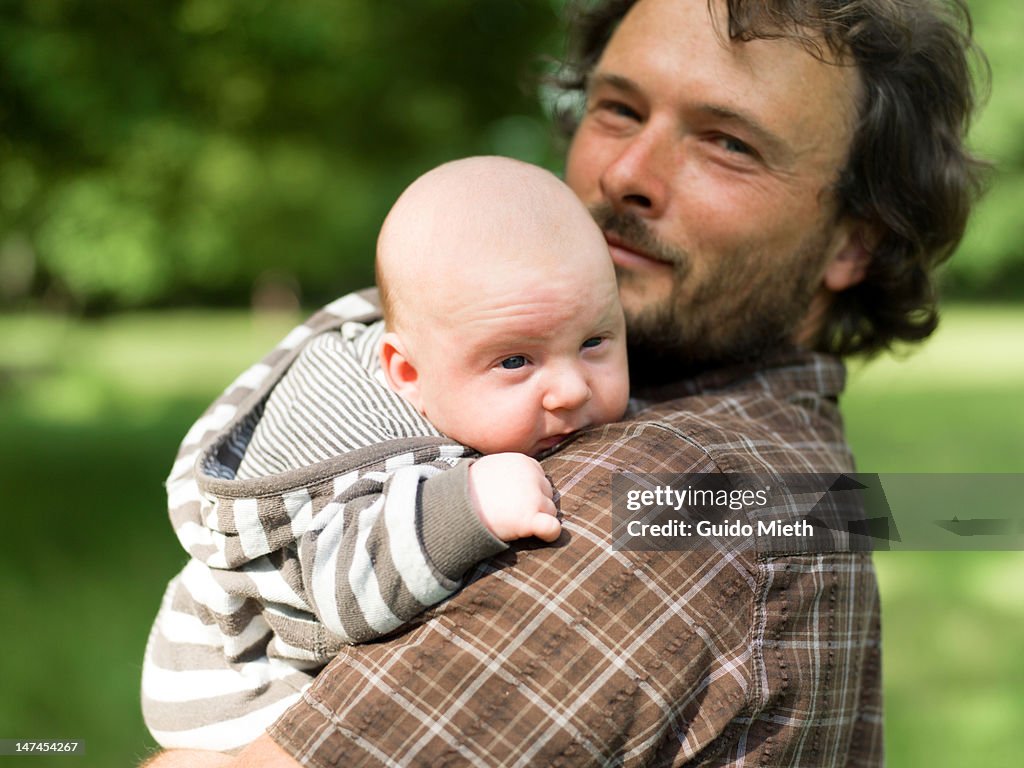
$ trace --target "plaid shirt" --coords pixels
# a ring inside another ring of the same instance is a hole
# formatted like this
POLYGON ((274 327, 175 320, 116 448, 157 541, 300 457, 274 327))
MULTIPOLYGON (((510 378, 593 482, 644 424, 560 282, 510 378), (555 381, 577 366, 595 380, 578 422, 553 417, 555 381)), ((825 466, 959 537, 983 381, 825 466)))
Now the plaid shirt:
POLYGON ((610 547, 612 476, 621 471, 660 473, 744 472, 754 474, 853 471, 853 461, 843 438, 836 400, 843 387, 843 366, 831 358, 795 354, 755 369, 721 371, 656 394, 657 402, 628 421, 590 431, 543 463, 559 491, 565 532, 556 546, 519 545, 480 566, 464 591, 427 613, 412 630, 383 643, 345 648, 270 731, 271 736, 302 763, 312 766, 401 765, 541 765, 862 766, 882 763, 879 602, 870 554, 845 552, 790 553, 734 548, 680 552, 617 552, 610 547))

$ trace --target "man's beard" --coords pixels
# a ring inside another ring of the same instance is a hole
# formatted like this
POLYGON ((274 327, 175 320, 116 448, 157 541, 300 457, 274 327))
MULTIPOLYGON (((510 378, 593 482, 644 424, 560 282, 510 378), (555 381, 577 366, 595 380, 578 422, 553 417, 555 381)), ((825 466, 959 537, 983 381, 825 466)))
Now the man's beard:
MULTIPOLYGON (((652 386, 679 380, 722 367, 754 362, 794 345, 794 335, 808 311, 817 286, 827 233, 818 231, 804 241, 797 251, 784 260, 748 251, 736 251, 718 255, 716 263, 705 265, 704 280, 694 288, 685 284, 694 269, 691 256, 658 240, 639 217, 600 205, 591 211, 601 229, 614 232, 625 245, 673 266, 669 298, 626 313, 630 380, 637 387, 652 386)), ((616 265, 620 287, 640 278, 616 265)))

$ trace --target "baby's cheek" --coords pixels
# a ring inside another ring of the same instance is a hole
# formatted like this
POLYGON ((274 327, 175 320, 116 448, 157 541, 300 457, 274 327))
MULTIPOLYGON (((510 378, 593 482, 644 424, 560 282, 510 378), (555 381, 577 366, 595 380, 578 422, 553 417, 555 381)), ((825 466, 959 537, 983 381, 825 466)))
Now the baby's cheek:
POLYGON ((605 391, 602 406, 602 422, 609 422, 618 420, 626 410, 629 395, 628 386, 628 376, 616 369, 609 372, 605 382, 605 391))

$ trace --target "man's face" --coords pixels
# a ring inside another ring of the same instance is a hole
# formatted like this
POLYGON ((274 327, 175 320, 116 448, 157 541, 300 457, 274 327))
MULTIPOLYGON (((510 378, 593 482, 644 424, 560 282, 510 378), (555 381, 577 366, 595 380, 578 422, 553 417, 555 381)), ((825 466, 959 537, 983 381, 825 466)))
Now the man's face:
MULTIPOLYGON (((837 215, 832 187, 845 163, 857 109, 860 83, 856 68, 819 61, 794 42, 771 39, 732 44, 713 25, 705 3, 698 0, 640 0, 619 25, 590 77, 585 111, 568 154, 566 181, 593 213, 612 249, 629 330, 631 360, 649 380, 650 367, 671 361, 676 370, 700 368, 755 356, 806 333, 812 299, 820 301, 825 268, 849 243, 851 229, 837 215)), ((726 28, 725 9, 719 3, 720 27, 726 28)))

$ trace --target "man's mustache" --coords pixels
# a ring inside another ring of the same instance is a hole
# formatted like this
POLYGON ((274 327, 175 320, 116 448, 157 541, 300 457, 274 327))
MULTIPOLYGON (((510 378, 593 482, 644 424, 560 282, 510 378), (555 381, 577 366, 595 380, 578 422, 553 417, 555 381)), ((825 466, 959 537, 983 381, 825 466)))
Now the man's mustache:
POLYGON ((622 245, 643 255, 654 259, 676 265, 684 265, 688 262, 685 252, 664 243, 655 235, 641 218, 630 212, 618 211, 606 202, 590 207, 590 213, 603 232, 613 232, 622 245))

